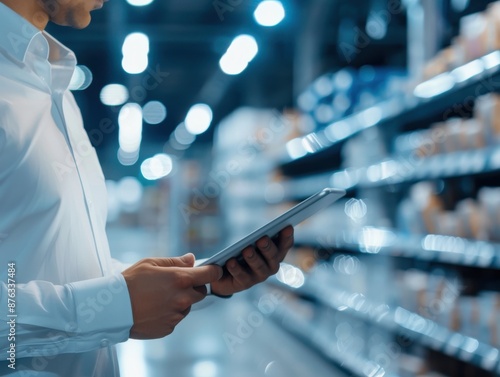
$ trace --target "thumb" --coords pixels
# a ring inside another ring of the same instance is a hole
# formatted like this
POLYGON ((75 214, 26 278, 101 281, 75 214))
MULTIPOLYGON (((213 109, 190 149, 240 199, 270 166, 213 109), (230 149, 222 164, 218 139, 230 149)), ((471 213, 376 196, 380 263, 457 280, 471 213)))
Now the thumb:
POLYGON ((195 258, 194 254, 190 253, 187 253, 179 258, 185 265, 187 267, 193 267, 195 263, 195 258))
POLYGON ((158 267, 193 267, 195 262, 195 257, 191 252, 180 257, 168 258, 155 258, 155 261, 158 267))

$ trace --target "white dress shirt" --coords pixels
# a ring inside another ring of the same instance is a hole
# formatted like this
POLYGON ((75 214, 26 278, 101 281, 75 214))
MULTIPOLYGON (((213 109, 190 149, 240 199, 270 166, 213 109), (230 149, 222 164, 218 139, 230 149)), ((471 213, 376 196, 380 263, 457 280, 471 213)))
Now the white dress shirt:
POLYGON ((13 371, 17 376, 101 376, 110 377, 119 375, 113 344, 127 340, 133 321, 128 289, 122 275, 114 271, 105 231, 107 200, 104 178, 95 152, 83 127, 80 111, 68 87, 76 65, 74 54, 45 32, 41 32, 12 10, 0 2, 0 356, 0 376, 13 371), (15 262, 15 350, 17 358, 14 371, 8 367, 9 342, 8 305, 8 262, 15 262))

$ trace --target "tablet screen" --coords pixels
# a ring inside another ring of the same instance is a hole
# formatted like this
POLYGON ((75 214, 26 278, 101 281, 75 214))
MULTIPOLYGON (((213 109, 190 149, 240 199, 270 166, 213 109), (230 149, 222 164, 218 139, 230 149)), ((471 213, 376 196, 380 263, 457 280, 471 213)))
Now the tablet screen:
POLYGON ((257 229, 233 244, 207 259, 203 260, 195 265, 200 266, 210 264, 216 264, 222 266, 231 258, 239 256, 244 249, 249 246, 255 244, 258 240, 264 236, 274 237, 283 229, 289 225, 294 226, 305 220, 317 212, 333 203, 345 195, 345 190, 330 188, 326 188, 321 191, 313 195, 279 216, 265 225, 257 229))

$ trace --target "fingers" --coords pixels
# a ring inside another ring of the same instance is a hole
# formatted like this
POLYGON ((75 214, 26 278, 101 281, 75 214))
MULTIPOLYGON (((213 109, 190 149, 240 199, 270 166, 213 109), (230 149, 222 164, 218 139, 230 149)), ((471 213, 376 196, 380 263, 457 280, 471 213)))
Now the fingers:
POLYGON ((269 265, 259 252, 258 252, 252 247, 248 247, 242 252, 244 259, 251 270, 257 277, 260 282, 264 280, 270 275, 274 273, 271 270, 269 265))
POLYGON ((198 286, 194 287, 194 291, 195 290, 205 296, 207 295, 207 289, 206 285, 201 285, 203 286, 198 286))
POLYGON ((192 307, 190 306, 194 304, 201 301, 205 298, 207 294, 205 286, 201 287, 193 287, 193 289, 189 291, 188 290, 187 296, 189 299, 189 305, 185 305, 188 307, 192 307), (202 289, 200 288, 204 288, 204 292, 202 289))
POLYGON ((294 228, 291 226, 287 226, 287 227, 283 229, 280 233, 280 236, 284 236, 286 238, 292 237, 294 234, 294 228))
POLYGON ((280 231, 276 245, 269 237, 264 237, 257 241, 257 247, 260 252, 257 252, 253 247, 249 247, 243 250, 242 255, 250 270, 251 276, 248 270, 235 260, 230 260, 227 265, 228 270, 235 279, 242 284, 249 284, 251 279, 255 284, 255 277, 259 281, 264 281, 268 277, 278 272, 280 265, 289 249, 293 246, 293 227, 290 226, 280 231))
POLYGON ((195 262, 195 256, 191 252, 180 257, 170 258, 152 258, 151 260, 154 265, 161 267, 193 267, 195 262))
POLYGON ((234 280, 240 284, 240 286, 247 286, 251 283, 250 282, 252 276, 249 273, 237 260, 233 258, 228 261, 226 265, 227 268, 229 273, 230 273, 234 280))
POLYGON ((273 242, 269 237, 264 237, 260 239, 257 243, 258 248, 265 260, 272 274, 276 273, 279 269, 279 265, 285 257, 287 252, 293 245, 293 227, 287 227, 279 233, 277 243, 273 242))
POLYGON ((223 270, 220 266, 216 265, 209 265, 207 266, 198 267, 189 269, 189 273, 192 279, 192 286, 195 287, 203 286, 206 284, 214 282, 220 279, 223 275, 223 270))

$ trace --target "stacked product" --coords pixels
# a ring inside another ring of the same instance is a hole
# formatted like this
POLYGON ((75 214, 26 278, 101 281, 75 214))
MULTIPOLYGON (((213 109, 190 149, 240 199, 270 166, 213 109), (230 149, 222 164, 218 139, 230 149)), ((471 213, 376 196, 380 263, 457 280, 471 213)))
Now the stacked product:
POLYGON ((448 72, 473 60, 481 57, 490 52, 500 49, 500 2, 490 3, 486 11, 466 16, 461 19, 459 35, 453 39, 451 45, 440 52, 436 57, 429 61, 424 71, 424 79, 426 80, 443 73, 448 72))

